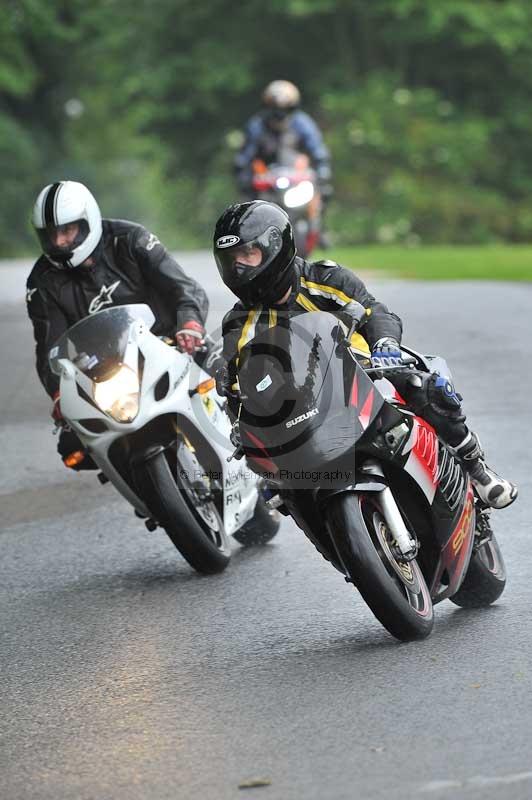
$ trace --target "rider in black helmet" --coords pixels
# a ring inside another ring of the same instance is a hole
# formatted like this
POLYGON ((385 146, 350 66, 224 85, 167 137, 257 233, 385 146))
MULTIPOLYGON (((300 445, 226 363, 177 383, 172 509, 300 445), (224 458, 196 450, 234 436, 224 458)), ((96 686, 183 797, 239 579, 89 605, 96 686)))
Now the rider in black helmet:
MULTIPOLYGON (((351 271, 332 261, 309 262, 297 257, 291 224, 285 212, 273 203, 253 201, 229 206, 218 220, 214 234, 214 255, 222 280, 240 300, 223 319, 224 365, 217 374, 218 391, 228 396, 231 410, 236 416, 238 408, 236 361, 243 346, 259 333, 277 324, 283 318, 314 311, 327 311, 336 315, 350 328, 357 327, 358 345, 369 349, 374 366, 400 366, 402 358, 400 346, 402 327, 401 319, 370 294, 361 280, 351 271)), ((463 462, 481 499, 493 508, 504 508, 517 498, 517 488, 488 468, 477 436, 466 425, 460 399, 450 379, 437 373, 409 371, 407 375, 396 373, 391 379, 412 409, 429 422, 463 462)))
POLYGON ((294 263, 296 254, 291 225, 285 212, 275 204, 261 201, 254 201, 229 207, 218 223, 215 233, 215 258, 223 281, 247 308, 258 304, 273 305, 291 288, 296 289, 294 263))

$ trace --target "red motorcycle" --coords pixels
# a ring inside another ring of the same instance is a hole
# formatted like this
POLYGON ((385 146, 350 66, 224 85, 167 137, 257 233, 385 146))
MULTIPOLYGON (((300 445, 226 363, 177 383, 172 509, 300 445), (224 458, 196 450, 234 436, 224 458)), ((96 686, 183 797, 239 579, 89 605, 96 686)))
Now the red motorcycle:
MULTIPOLYGON (((269 503, 290 514, 321 554, 355 586, 382 625, 399 640, 426 638, 433 626, 433 605, 447 599, 466 608, 489 605, 501 595, 506 582, 504 562, 490 524, 490 510, 481 504, 461 463, 427 422, 409 410, 383 371, 373 369, 367 353, 349 347, 341 326, 336 317, 322 311, 295 317, 256 337, 242 349, 238 366, 241 401, 239 424, 241 447, 251 467, 265 477, 273 496, 269 503)), ((433 370, 445 363, 403 347, 416 369, 433 370)))
POLYGON ((320 237, 322 201, 315 172, 311 167, 308 156, 296 153, 285 153, 280 159, 280 163, 267 165, 261 160, 255 160, 252 165, 253 172, 252 189, 255 198, 275 203, 284 209, 290 218, 293 227, 297 251, 301 257, 306 258, 317 245, 320 237))

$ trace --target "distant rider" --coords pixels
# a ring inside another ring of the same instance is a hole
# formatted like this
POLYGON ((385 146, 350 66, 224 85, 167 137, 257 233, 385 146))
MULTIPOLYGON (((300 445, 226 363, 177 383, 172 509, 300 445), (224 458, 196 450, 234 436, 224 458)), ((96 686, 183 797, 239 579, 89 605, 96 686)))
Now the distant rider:
POLYGON ((317 124, 308 114, 299 109, 300 101, 300 91, 292 82, 285 80, 275 80, 267 85, 262 95, 263 109, 248 120, 245 130, 245 142, 235 157, 234 166, 238 186, 247 198, 252 199, 253 160, 261 160, 267 165, 282 162, 282 152, 303 153, 309 157, 311 165, 316 172, 322 202, 326 204, 332 193, 330 155, 317 124))
MULTIPOLYGON (((217 221, 214 236, 214 255, 222 280, 240 300, 223 319, 224 363, 217 376, 218 391, 227 395, 234 414, 239 404, 236 395, 236 360, 243 346, 256 335, 281 322, 283 318, 314 311, 329 311, 351 327, 354 321, 371 352, 373 366, 399 366, 402 362, 401 348, 402 324, 400 318, 370 294, 362 281, 351 271, 332 261, 307 262, 296 255, 292 226, 285 212, 275 204, 262 201, 253 201, 229 206, 217 221)), ((433 372, 406 371, 389 377, 411 409, 428 421, 462 461, 482 501, 493 508, 504 508, 517 498, 517 488, 488 467, 477 436, 466 426, 461 401, 450 379, 433 372)))
MULTIPOLYGON (((102 309, 117 305, 136 303, 148 303, 155 316, 154 333, 174 338, 180 349, 192 355, 204 344, 208 299, 202 287, 186 274, 153 233, 133 222, 103 218, 94 196, 83 184, 72 181, 60 181, 46 186, 39 194, 33 208, 32 223, 40 241, 43 253, 34 266, 28 279, 26 296, 28 313, 33 325, 36 344, 36 365, 40 380, 53 401, 52 418, 62 424, 58 377, 51 372, 48 361, 49 350, 61 335, 79 320, 102 309)), ((71 452, 83 449, 78 437, 69 429, 63 429, 58 444, 58 450, 64 460, 71 452)), ((93 468, 93 461, 87 457, 77 468, 93 468)), ((200 359, 210 358, 202 352, 200 359)))

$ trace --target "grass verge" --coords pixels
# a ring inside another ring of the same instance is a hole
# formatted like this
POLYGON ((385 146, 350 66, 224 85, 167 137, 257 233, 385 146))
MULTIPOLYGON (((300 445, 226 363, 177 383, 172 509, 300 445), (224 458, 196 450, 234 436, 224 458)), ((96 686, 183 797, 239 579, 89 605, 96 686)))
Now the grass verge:
POLYGON ((318 251, 311 259, 328 258, 356 271, 377 270, 388 276, 424 280, 489 280, 512 281, 532 281, 532 246, 524 245, 446 246, 421 246, 413 248, 374 245, 376 246, 332 247, 327 251, 318 251))

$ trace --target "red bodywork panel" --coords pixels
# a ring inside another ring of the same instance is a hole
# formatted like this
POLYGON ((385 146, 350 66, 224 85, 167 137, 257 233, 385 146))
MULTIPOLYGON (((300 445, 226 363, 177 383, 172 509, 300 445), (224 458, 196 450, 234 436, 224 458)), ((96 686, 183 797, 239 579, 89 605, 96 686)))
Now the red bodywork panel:
POLYGON ((421 417, 417 416, 415 419, 417 423, 416 436, 415 442, 412 451, 415 454, 434 486, 437 486, 438 460, 438 439, 435 431, 433 427, 421 417))
POLYGON ((473 488, 469 480, 462 512, 457 523, 441 553, 440 563, 431 588, 431 595, 435 602, 455 594, 458 590, 468 566, 473 543, 476 519, 473 488), (450 582, 440 589, 442 576, 446 570, 450 582))

